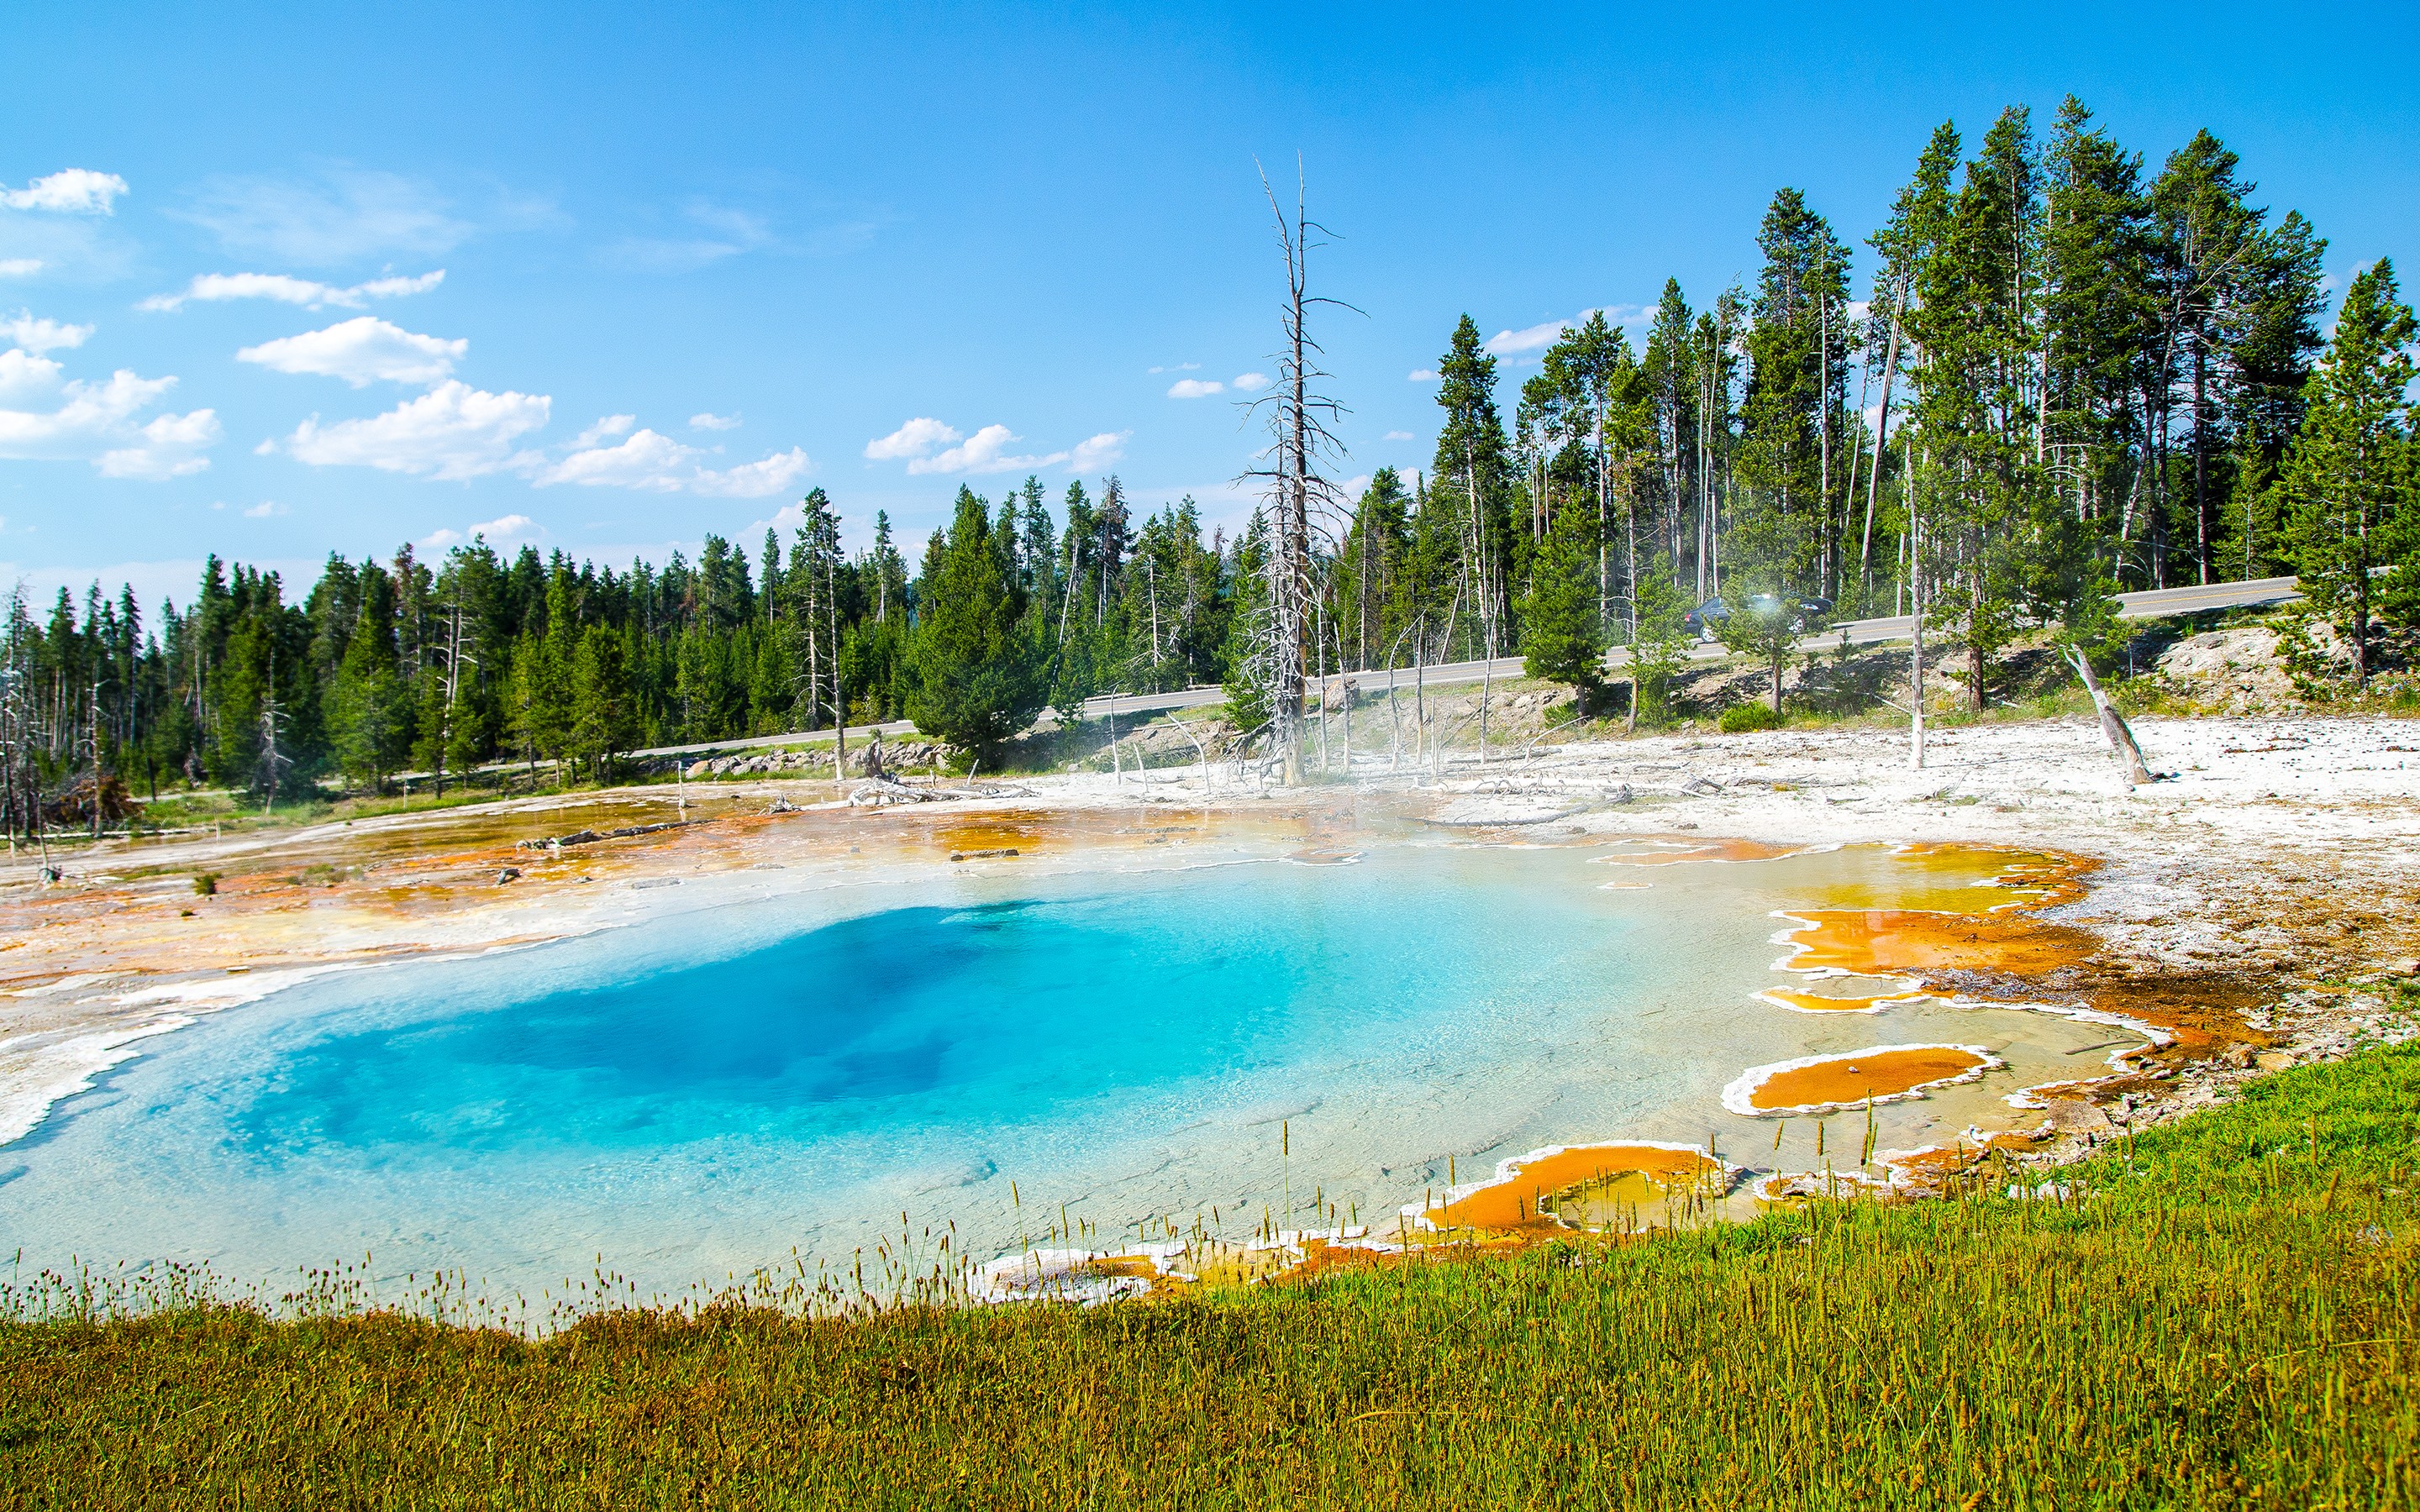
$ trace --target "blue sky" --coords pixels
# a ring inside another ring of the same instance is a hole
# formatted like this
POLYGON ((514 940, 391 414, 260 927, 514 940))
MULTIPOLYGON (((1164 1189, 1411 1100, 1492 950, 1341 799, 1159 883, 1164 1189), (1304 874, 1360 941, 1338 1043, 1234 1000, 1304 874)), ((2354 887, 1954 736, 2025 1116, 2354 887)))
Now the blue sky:
POLYGON ((206 551, 307 574, 321 556, 442 547, 469 530, 621 563, 719 533, 754 537, 809 486, 828 489, 858 544, 881 508, 913 544, 966 481, 991 497, 1036 471, 1052 491, 1114 471, 1147 507, 1192 492, 1215 521, 1245 512, 1231 484, 1256 444, 1233 401, 1271 362, 1280 274, 1253 160, 1288 177, 1302 154, 1315 214, 1339 234, 1312 268, 1319 288, 1361 307, 1324 324, 1353 472, 1424 464, 1435 432, 1434 385, 1418 380, 1466 310, 1505 352, 1509 388, 1559 321, 1598 305, 1625 316, 1677 274, 1694 303, 1754 271, 1754 225, 1776 187, 1793 184, 1860 245, 1942 118, 1977 136, 2011 101, 2048 116, 2071 90, 2152 165, 2203 125, 2235 147, 2270 206, 2303 209, 2330 240, 2329 273, 2420 250, 2412 8, 2054 6, 1947 20, 1940 8, 1465 8, 845 7, 15 7, 0 26, 12 77, 0 98, 0 588, 101 579, 183 599, 206 551))

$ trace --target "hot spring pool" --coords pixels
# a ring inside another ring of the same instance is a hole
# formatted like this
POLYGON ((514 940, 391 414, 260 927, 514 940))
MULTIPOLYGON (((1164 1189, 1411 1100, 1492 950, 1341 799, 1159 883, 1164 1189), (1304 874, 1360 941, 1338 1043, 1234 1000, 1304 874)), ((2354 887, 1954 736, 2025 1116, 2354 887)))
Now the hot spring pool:
POLYGON ((340 973, 166 1034, 0 1153, 0 1254, 23 1248, 22 1264, 204 1262, 227 1278, 271 1281, 302 1267, 354 1263, 385 1286, 444 1269, 493 1292, 552 1290, 602 1266, 664 1294, 803 1255, 839 1260, 908 1225, 954 1225, 960 1249, 981 1258, 1068 1214, 1109 1243, 1153 1217, 1210 1215, 1241 1234, 1291 1194, 1305 1226, 1314 1193, 1341 1221, 1390 1222, 1396 1207, 1539 1145, 1628 1137, 1705 1143, 1756 1165, 1775 1126, 1724 1111, 1719 1090, 1748 1065, 1899 1041, 1985 1044, 2010 1064, 1983 1082, 1880 1109, 1885 1146, 1945 1139, 2026 1081, 2071 1074, 2106 1027, 1924 1000, 1865 1013, 1795 1013, 1752 995, 1777 983, 1775 910, 1844 885, 1891 886, 1891 857, 1868 848, 1733 865, 1611 866, 1605 847, 1374 842, 1352 864, 1137 865, 1128 854, 1049 873, 1004 865, 882 885, 804 887, 704 906, 667 888, 628 926, 538 949, 340 973))

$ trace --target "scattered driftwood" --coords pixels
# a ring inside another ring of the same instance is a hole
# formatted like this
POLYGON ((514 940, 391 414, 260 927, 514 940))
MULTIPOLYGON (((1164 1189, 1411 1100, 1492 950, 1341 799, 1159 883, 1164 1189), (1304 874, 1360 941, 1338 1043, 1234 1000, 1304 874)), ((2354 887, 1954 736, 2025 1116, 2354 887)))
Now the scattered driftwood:
POLYGON ((990 848, 952 853, 949 859, 954 862, 961 862, 977 859, 999 857, 1016 857, 1020 852, 1015 848, 990 848))
POLYGON ((559 851, 564 848, 595 843, 613 839, 630 838, 698 824, 702 820, 677 820, 612 829, 601 833, 587 828, 562 837, 521 840, 515 846, 520 850, 559 851))
POLYGON ((1033 796, 1032 790, 1021 786, 996 783, 953 787, 914 787, 887 777, 861 780, 845 800, 851 806, 867 807, 954 800, 972 801, 1015 796, 1033 796))
POLYGON ((2086 658, 2079 648, 2070 647, 2067 652, 2068 659, 2076 670, 2096 708, 2103 733, 2123 764, 2125 779, 2130 788, 2155 780, 2127 723, 2101 688, 2086 658))
POLYGON ((850 806, 869 807, 934 801, 945 795, 938 790, 913 788, 886 776, 861 781, 848 794, 846 801, 850 806))
POLYGON ((1451 819, 1424 817, 1419 822, 1439 827, 1481 829, 1484 828, 1515 827, 1547 824, 1579 815, 1589 810, 1590 805, 1581 805, 1548 814, 1532 817, 1478 819, 1451 819))

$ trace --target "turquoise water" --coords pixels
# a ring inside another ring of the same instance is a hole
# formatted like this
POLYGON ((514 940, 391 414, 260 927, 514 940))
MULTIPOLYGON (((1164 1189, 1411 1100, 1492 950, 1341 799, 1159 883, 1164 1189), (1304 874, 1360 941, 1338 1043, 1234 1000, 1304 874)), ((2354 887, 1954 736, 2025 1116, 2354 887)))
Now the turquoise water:
POLYGON ((1628 1135, 1744 1143, 1753 1129, 1721 1111, 1714 1093, 1744 1066, 1875 1032, 1775 1011, 1747 996, 1770 979, 1772 904, 1786 900, 1790 868, 1661 868, 1650 887, 1611 890, 1587 850, 1388 845, 1343 867, 1259 863, 1155 871, 1020 874, 768 895, 665 912, 626 928, 530 950, 353 973, 296 988, 169 1034, 0 1154, 0 1245, 36 1259, 198 1260, 245 1279, 362 1258, 381 1278, 458 1268, 492 1288, 536 1290, 603 1263, 652 1290, 715 1282, 797 1251, 837 1258, 909 1223, 951 1223, 980 1258, 1065 1211, 1111 1239, 1154 1214, 1219 1213, 1238 1233, 1290 1188, 1371 1217, 1510 1153, 1549 1143, 1628 1135))

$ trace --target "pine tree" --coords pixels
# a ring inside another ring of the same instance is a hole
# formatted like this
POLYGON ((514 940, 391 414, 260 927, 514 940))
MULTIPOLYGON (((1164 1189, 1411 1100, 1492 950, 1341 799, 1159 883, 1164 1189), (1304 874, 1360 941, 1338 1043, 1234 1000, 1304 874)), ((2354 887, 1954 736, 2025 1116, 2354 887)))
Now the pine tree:
MULTIPOLYGON (((2337 626, 2351 651, 2357 683, 2366 689, 2372 670, 2370 643, 2380 586, 2372 573, 2412 527, 2413 487, 2409 388, 2414 378, 2414 314, 2399 300, 2392 262, 2383 258, 2355 276, 2345 296, 2332 341, 2311 381, 2304 429, 2286 457, 2283 486, 2292 512, 2292 528, 2304 594, 2337 626)), ((2415 568, 2406 560, 2396 574, 2407 583, 2415 568)))
POLYGON ((1597 609, 1592 523, 1581 510, 1566 506, 1556 518, 1533 569, 1531 589, 1524 605, 1522 625, 1526 676, 1572 685, 1580 712, 1584 714, 1604 684, 1606 643, 1597 609))
POLYGON ((1001 746, 1028 727, 1043 705, 1047 691, 1043 664, 1023 623, 1023 606, 1004 575, 985 502, 962 486, 954 521, 926 579, 908 656, 909 683, 905 712, 922 732, 970 750, 983 761, 996 761, 1001 746))
POLYGON ((572 749, 588 764, 592 777, 600 782, 609 779, 614 758, 633 746, 636 729, 628 668, 628 650, 623 633, 600 624, 588 625, 582 633, 576 651, 571 737, 572 749))
POLYGON ((1642 717, 1660 723, 1671 712, 1671 687, 1687 661, 1687 640, 1684 622, 1688 605, 1673 583, 1669 560, 1659 556, 1640 578, 1636 609, 1637 625, 1631 647, 1632 705, 1629 718, 1634 729, 1642 717))
POLYGON ((408 749, 411 727, 410 691, 397 673, 391 580, 374 563, 364 572, 363 606, 331 689, 336 754, 346 775, 376 793, 408 749))

